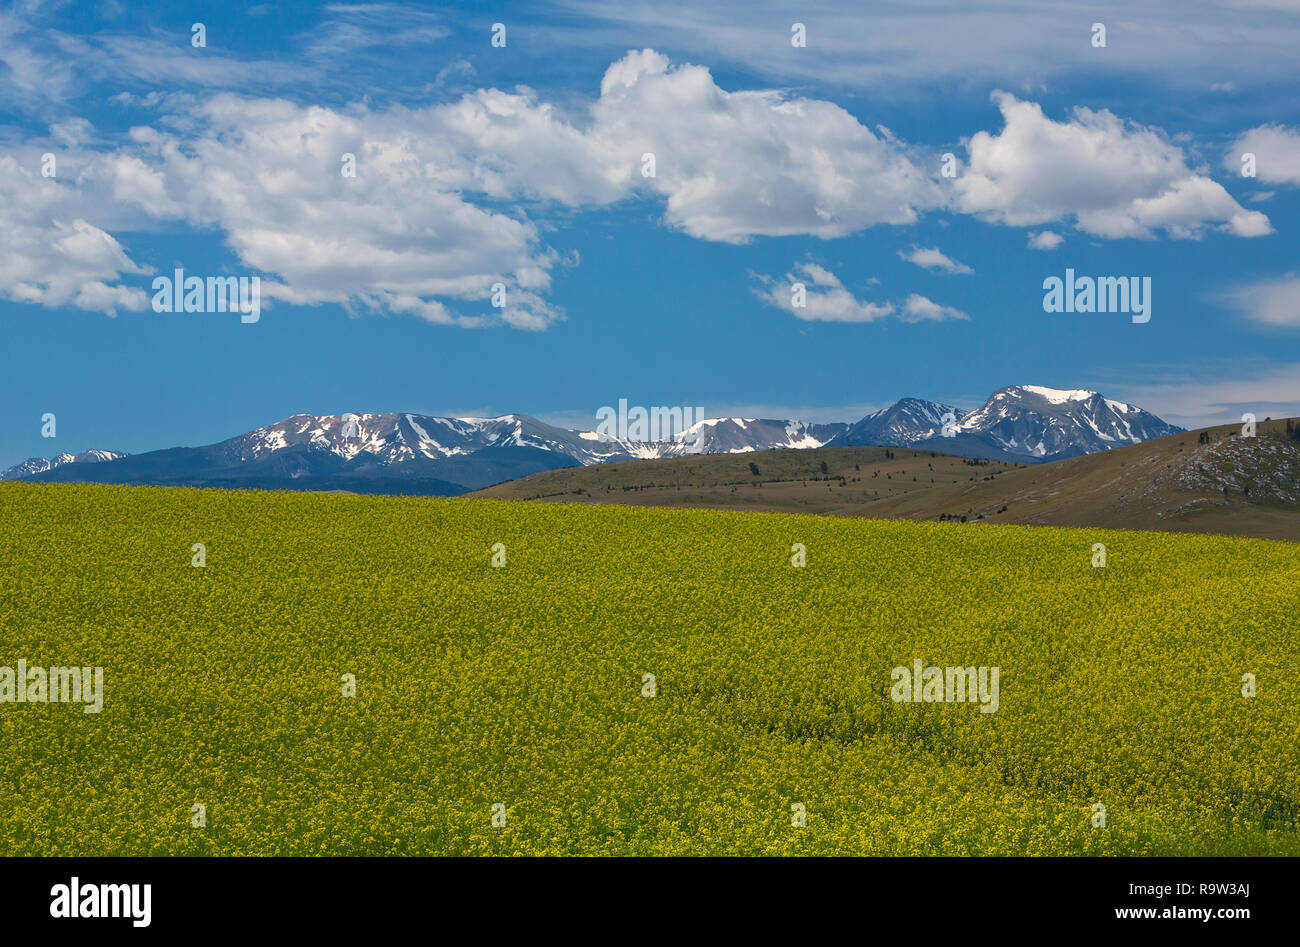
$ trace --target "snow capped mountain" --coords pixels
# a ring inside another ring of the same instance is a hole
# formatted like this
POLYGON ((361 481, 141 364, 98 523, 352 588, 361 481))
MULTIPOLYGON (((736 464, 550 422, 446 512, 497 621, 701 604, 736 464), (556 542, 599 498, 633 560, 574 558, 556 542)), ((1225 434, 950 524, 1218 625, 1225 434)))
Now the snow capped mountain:
POLYGON ((907 446, 931 437, 941 436, 946 423, 950 431, 962 416, 962 410, 954 406, 915 398, 905 398, 867 417, 850 426, 833 441, 834 446, 878 445, 907 446))
MULTIPOLYGON (((35 458, 6 472, 5 477, 47 480, 310 489, 346 489, 370 492, 457 493, 556 467, 707 453, 760 451, 777 447, 806 448, 823 446, 846 425, 735 418, 704 420, 661 441, 640 441, 552 426, 526 415, 512 414, 489 418, 450 418, 401 413, 373 414, 351 413, 331 416, 298 415, 206 447, 168 449, 139 455, 93 470, 66 454, 51 460, 35 458)), ((88 451, 75 459, 88 462, 125 456, 88 451)))
POLYGON ((76 454, 62 453, 50 458, 33 457, 0 472, 0 481, 19 479, 28 476, 45 472, 70 463, 97 463, 109 461, 128 456, 122 452, 89 449, 76 454))
POLYGON ((301 447, 330 453, 348 462, 364 455, 375 461, 390 464, 413 460, 439 460, 471 454, 489 448, 527 447, 563 454, 585 463, 599 462, 613 455, 626 454, 615 441, 588 440, 580 433, 551 426, 525 415, 508 415, 492 418, 451 418, 406 414, 348 414, 327 416, 297 415, 224 442, 230 457, 241 462, 254 461, 289 447, 301 447))
POLYGON ((1135 406, 1110 399, 1090 390, 1065 390, 1033 385, 1017 385, 1000 389, 991 396, 984 406, 963 416, 957 426, 957 433, 975 436, 985 443, 1011 454, 1024 455, 1035 459, 1058 458, 1093 453, 1176 433, 1182 430, 1135 406))
POLYGON ((845 428, 843 424, 813 424, 795 421, 729 418, 704 420, 662 441, 641 441, 555 427, 525 415, 508 415, 492 418, 451 418, 404 414, 349 414, 328 416, 297 415, 224 442, 230 460, 241 462, 254 461, 293 446, 328 452, 348 462, 364 455, 386 465, 419 459, 436 460, 468 455, 489 448, 527 447, 562 455, 583 465, 630 459, 648 459, 706 453, 744 452, 782 447, 799 448, 820 447, 845 428))
POLYGON ((132 456, 102 450, 31 459, 0 474, 0 479, 46 480, 451 495, 557 467, 691 455, 858 445, 905 446, 952 454, 1036 462, 1104 450, 1180 431, 1141 409, 1088 391, 1025 385, 1000 389, 980 408, 966 413, 951 405, 908 397, 853 424, 728 417, 704 420, 661 440, 643 441, 557 427, 520 413, 488 418, 451 418, 402 413, 315 416, 301 414, 206 447, 166 449, 132 456))
POLYGON ((648 446, 655 456, 679 456, 685 454, 739 453, 780 448, 804 449, 824 446, 848 426, 842 423, 820 424, 798 421, 744 418, 722 418, 701 421, 667 442, 655 445, 639 445, 644 450, 648 446))
POLYGON ((1093 391, 1058 389, 1035 385, 1016 385, 997 390, 982 407, 967 412, 950 405, 907 397, 849 427, 831 445, 876 445, 922 447, 939 452, 986 458, 1042 461, 1092 453, 1175 433, 1182 430, 1137 407, 1102 396, 1093 391))

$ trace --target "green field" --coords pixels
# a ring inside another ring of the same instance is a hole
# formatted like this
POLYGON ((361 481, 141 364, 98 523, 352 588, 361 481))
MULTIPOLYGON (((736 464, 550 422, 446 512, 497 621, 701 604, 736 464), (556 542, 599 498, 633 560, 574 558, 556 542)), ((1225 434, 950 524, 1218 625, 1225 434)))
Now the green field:
POLYGON ((103 666, 105 686, 100 714, 66 703, 0 703, 0 850, 5 854, 762 854, 1300 854, 1300 545, 1225 537, 601 506, 95 486, 1 485, 0 497, 0 666, 103 666), (972 703, 896 703, 890 696, 892 667, 928 664, 1000 667, 999 711, 988 714, 972 703), (791 567, 791 544, 807 546, 807 567, 791 567), (1242 674, 1257 675, 1258 696, 1242 697, 1242 674), (191 566, 193 543, 206 544, 206 567, 191 566), (1096 542, 1107 545, 1106 568, 1090 565, 1096 542), (493 544, 506 545, 506 567, 491 566, 493 544), (792 826, 793 804, 806 806, 807 826, 792 826), (342 675, 356 675, 356 697, 343 696, 342 675), (206 826, 190 825, 195 803, 206 806, 206 826), (657 695, 642 696, 645 673, 656 675, 657 695), (1106 826, 1093 826, 1093 804, 1105 805, 1106 826), (504 806, 505 826, 493 826, 493 804, 504 806))

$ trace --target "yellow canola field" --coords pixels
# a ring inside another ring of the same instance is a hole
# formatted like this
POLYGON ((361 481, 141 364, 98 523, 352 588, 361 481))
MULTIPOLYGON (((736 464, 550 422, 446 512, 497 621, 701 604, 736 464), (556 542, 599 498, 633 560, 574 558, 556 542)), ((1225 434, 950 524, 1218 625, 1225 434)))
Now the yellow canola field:
POLYGON ((0 483, 0 667, 103 667, 103 710, 86 714, 78 703, 0 701, 0 853, 5 854, 1300 854, 1300 545, 1204 536, 464 500, 0 483), (891 671, 923 665, 999 668, 998 710, 982 714, 979 703, 893 700, 891 671), (1106 545, 1106 567, 1092 566, 1094 543, 1106 545), (806 547, 806 566, 791 565, 794 544, 806 547))

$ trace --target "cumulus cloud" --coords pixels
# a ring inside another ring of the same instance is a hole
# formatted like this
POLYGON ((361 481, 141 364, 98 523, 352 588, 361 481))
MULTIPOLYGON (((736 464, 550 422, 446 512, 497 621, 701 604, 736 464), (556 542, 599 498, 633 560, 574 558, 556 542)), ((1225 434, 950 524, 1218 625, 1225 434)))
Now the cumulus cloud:
MULTIPOLYGON (((265 275, 264 295, 294 304, 338 303, 356 309, 407 313, 435 322, 475 326, 500 319, 520 328, 543 328, 562 315, 546 298, 559 257, 542 242, 534 212, 606 205, 638 196, 663 200, 665 224, 702 239, 739 244, 763 235, 841 236, 881 223, 909 223, 943 200, 938 186, 888 131, 873 132, 837 105, 768 91, 727 93, 703 66, 671 65, 666 56, 644 49, 630 53, 607 68, 598 97, 582 114, 569 116, 528 89, 479 89, 449 103, 419 108, 329 108, 226 93, 184 103, 184 115, 169 115, 176 102, 158 100, 168 119, 131 130, 129 144, 97 156, 81 177, 79 185, 143 218, 217 229, 242 265, 265 275), (485 304, 498 283, 506 288, 506 308, 493 311, 485 304), (356 155, 356 177, 341 175, 343 154, 356 155)), ((880 314, 865 304, 852 311, 859 320, 880 314)), ((62 133, 82 137, 84 130, 69 124, 62 133)))
POLYGON ((115 238, 83 216, 93 209, 81 201, 73 184, 40 175, 39 154, 22 161, 10 153, 0 156, 0 298, 50 307, 68 307, 114 314, 120 309, 135 310, 144 309, 147 299, 143 290, 121 283, 123 276, 147 274, 150 270, 134 262, 115 238))
POLYGON ((1028 248, 1049 251, 1057 248, 1064 242, 1064 238, 1053 231, 1046 230, 1038 232, 1031 232, 1028 236, 1028 248))
POLYGON ((1300 327, 1300 275, 1291 274, 1277 279, 1258 281, 1240 286, 1224 295, 1223 300, 1247 318, 1262 325, 1289 327, 1300 327))
POLYGON ((969 167, 954 183, 957 207, 964 212, 1011 226, 1031 226, 1072 219, 1077 229, 1104 238, 1151 237, 1159 230, 1174 238, 1195 238, 1211 227, 1242 236, 1260 236, 1273 231, 1265 214, 1242 208, 1220 184, 1189 169, 1182 150, 1157 131, 1122 120, 1107 110, 1075 109, 1070 120, 1061 123, 1044 116, 1040 106, 999 91, 992 96, 1006 123, 998 135, 980 131, 968 141, 969 167))
POLYGON ((454 135, 441 136, 438 112, 347 112, 222 94, 205 102, 193 117, 195 128, 185 134, 142 127, 132 130, 133 149, 104 156, 86 176, 102 192, 160 218, 220 229, 242 265, 269 275, 263 295, 295 304, 339 303, 359 311, 385 310, 410 314, 434 322, 475 326, 499 319, 520 328, 543 328, 561 315, 544 297, 557 256, 541 244, 535 223, 480 205, 461 195, 462 189, 506 192, 494 182, 496 170, 455 151, 454 135), (496 310, 488 305, 496 284, 505 287, 505 306, 496 310), (356 177, 344 177, 344 154, 355 157, 356 177), (444 300, 468 304, 479 312, 456 312, 444 300))
POLYGON ((893 316, 907 322, 936 321, 969 318, 955 308, 940 305, 919 294, 911 294, 901 306, 888 302, 873 302, 859 298, 847 289, 836 275, 821 265, 811 262, 800 262, 795 265, 783 281, 760 275, 756 276, 755 295, 766 304, 783 310, 805 321, 866 323, 893 316))
POLYGON ((974 270, 969 266, 951 259, 937 248, 923 248, 914 246, 907 249, 898 251, 900 258, 933 272, 942 272, 952 274, 973 274, 974 270))
POLYGON ((932 175, 916 165, 900 142, 883 130, 876 134, 834 103, 762 91, 726 92, 715 83, 708 69, 693 65, 671 66, 666 56, 649 49, 633 52, 611 66, 602 81, 600 98, 593 108, 593 135, 607 155, 620 155, 627 179, 666 198, 666 222, 695 237, 740 244, 756 236, 810 235, 825 238, 841 237, 879 223, 908 224, 918 219, 918 211, 940 205, 943 197, 932 175), (638 163, 645 152, 655 155, 656 176, 642 179, 638 163))
POLYGON ((717 85, 707 67, 672 63, 662 53, 645 49, 628 53, 606 69, 597 98, 584 116, 569 118, 528 91, 479 90, 448 106, 404 115, 406 129, 443 149, 442 164, 457 175, 456 185, 483 191, 492 197, 550 200, 573 206, 611 203, 637 194, 663 198, 666 224, 698 238, 740 244, 759 236, 807 235, 834 239, 881 223, 908 224, 944 200, 932 174, 921 169, 903 144, 885 130, 872 131, 834 103, 763 91, 728 92, 717 85))
POLYGON ((1249 153, 1255 155, 1255 175, 1258 180, 1270 184, 1283 184, 1300 185, 1300 130, 1276 124, 1257 127, 1246 132, 1235 141, 1224 158, 1224 168, 1239 175, 1243 167, 1243 155, 1249 153))
MULTIPOLYGON (((566 263, 542 238, 546 215, 640 199, 662 205, 664 224, 699 239, 738 244, 764 236, 842 237, 880 224, 912 224, 926 211, 945 206, 1016 227, 1073 218, 1077 228, 1098 236, 1196 236, 1211 226, 1246 235, 1270 232, 1266 216, 1240 207, 1219 184, 1190 170, 1180 149, 1158 132, 1080 108, 1068 122, 1053 122, 1034 104, 998 93, 1006 128, 996 135, 981 131, 969 141, 970 165, 947 189, 937 176, 938 165, 882 127, 870 128, 833 103, 767 90, 728 92, 706 70, 643 48, 610 64, 595 99, 567 111, 527 88, 474 90, 443 104, 378 108, 366 103, 334 108, 228 93, 201 98, 185 93, 131 101, 159 112, 156 122, 131 129, 128 139, 109 149, 83 120, 68 119, 51 128, 51 145, 83 153, 75 175, 28 190, 12 175, 1 185, 16 195, 0 207, 11 259, 0 267, 6 297, 113 310, 136 307, 141 299, 121 278, 143 273, 111 232, 185 224, 220 234, 243 267, 263 275, 264 297, 301 305, 336 303, 355 311, 401 312, 436 323, 544 328, 564 315, 548 298, 554 271, 566 263), (85 256, 45 273, 55 251, 85 256), (356 176, 341 175, 343 155, 355 155, 356 176), (504 309, 488 303, 504 287, 504 309)), ((826 272, 806 271, 815 291, 800 318, 849 321, 962 318, 964 314, 916 296, 901 303, 860 301, 826 272)), ((913 246, 899 255, 936 273, 974 272, 935 248, 913 246)), ((365 18, 330 41, 369 44, 371 23, 365 18)), ((1062 239, 1050 230, 1030 236, 1030 246, 1049 249, 1062 239)))

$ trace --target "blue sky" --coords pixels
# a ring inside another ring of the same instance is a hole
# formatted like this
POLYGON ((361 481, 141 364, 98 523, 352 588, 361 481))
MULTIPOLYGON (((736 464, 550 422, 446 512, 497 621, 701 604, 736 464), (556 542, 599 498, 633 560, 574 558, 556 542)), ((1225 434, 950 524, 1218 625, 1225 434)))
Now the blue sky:
POLYGON ((602 404, 701 405, 708 414, 853 420, 904 395, 973 406, 1007 383, 1098 389, 1184 425, 1300 413, 1300 95, 1300 2, 1221 3, 1028 3, 774 4, 580 2, 446 5, 335 5, 18 3, 0 15, 0 464, 91 447, 135 451, 209 443, 299 413, 386 412, 479 415, 519 412, 590 429, 602 404), (264 309, 254 325, 226 313, 155 313, 151 280, 180 266, 191 276, 259 276, 264 309), (1069 268, 1082 275, 1151 277, 1153 318, 1043 312, 1043 280, 1069 268), (57 438, 40 437, 44 413, 57 415, 57 438), (791 283, 807 286, 808 305, 791 307, 791 283), (490 305, 492 284, 506 286, 505 309, 490 305), (1255 154, 1256 176, 1241 175, 1241 153, 1255 154), (340 174, 343 153, 356 155, 356 177, 340 174), (793 23, 805 24, 807 46, 791 45, 793 23), (1106 25, 1106 47, 1093 46, 1094 22, 1106 25), (192 24, 204 24, 206 47, 192 45, 192 24), (505 47, 492 46, 493 24, 505 24, 505 47), (955 156, 956 177, 942 176, 943 154, 955 156), (642 175, 644 153, 655 154, 655 177, 642 175))

